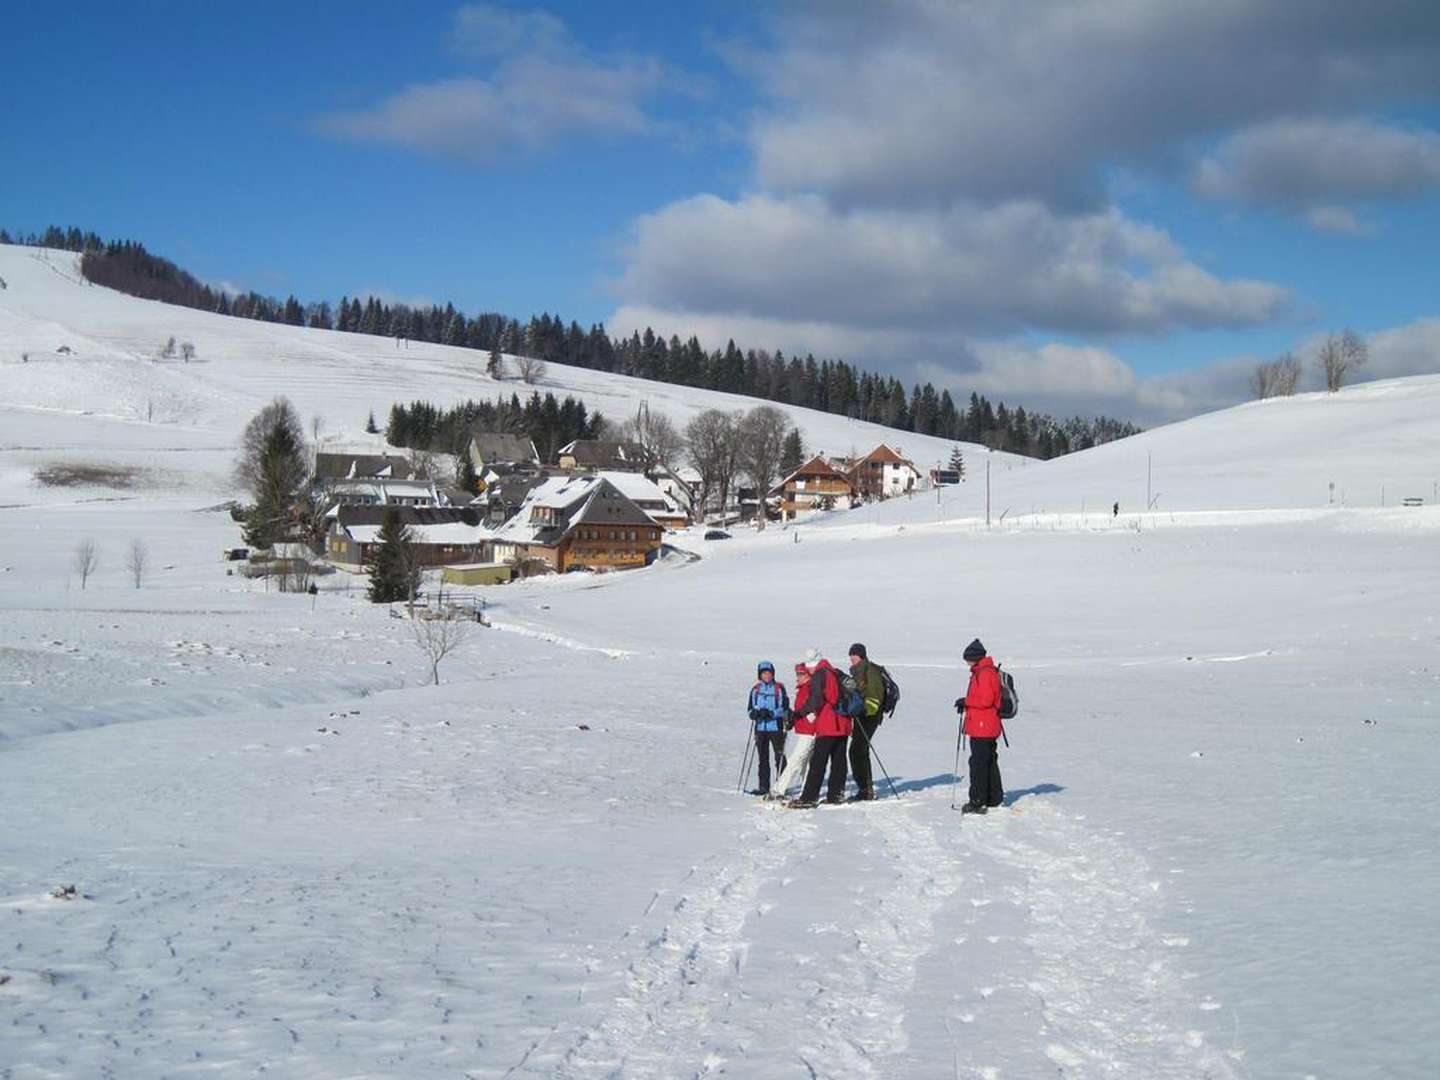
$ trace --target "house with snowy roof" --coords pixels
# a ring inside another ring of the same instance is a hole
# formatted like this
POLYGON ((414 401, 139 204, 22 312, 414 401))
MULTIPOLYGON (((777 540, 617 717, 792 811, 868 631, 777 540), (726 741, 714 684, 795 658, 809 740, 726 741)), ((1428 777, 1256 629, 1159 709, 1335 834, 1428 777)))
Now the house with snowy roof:
POLYGON ((494 558, 501 561, 538 561, 558 573, 574 569, 623 569, 647 565, 661 548, 663 528, 610 480, 598 475, 551 477, 530 492, 518 512, 493 534, 494 558))
POLYGON ((370 563, 379 545, 379 534, 386 514, 393 510, 409 532, 417 564, 425 567, 489 561, 493 556, 492 531, 484 523, 481 510, 465 507, 429 507, 341 506, 336 510, 327 539, 327 559, 343 569, 358 571, 370 563))
POLYGON ((495 466, 538 466, 541 461, 532 439, 525 435, 496 432, 477 432, 472 435, 467 448, 467 452, 478 476, 483 477, 488 469, 495 466))
POLYGON ((653 520, 667 530, 676 531, 686 528, 689 523, 688 513, 653 481, 643 473, 604 471, 597 474, 613 484, 653 520))
POLYGON ((643 471, 647 463, 647 456, 639 445, 632 442, 613 440, 577 439, 562 447, 557 454, 557 465, 563 469, 581 471, 643 471))

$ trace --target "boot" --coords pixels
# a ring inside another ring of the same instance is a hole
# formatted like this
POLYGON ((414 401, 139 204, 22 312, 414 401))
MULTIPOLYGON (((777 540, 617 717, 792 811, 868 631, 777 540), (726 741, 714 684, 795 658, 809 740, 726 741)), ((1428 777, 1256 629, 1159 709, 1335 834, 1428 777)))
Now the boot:
POLYGON ((968 802, 962 808, 962 813, 983 815, 987 813, 987 808, 984 804, 973 802, 968 802))
POLYGON ((872 801, 876 798, 873 786, 867 786, 862 787, 853 795, 846 800, 849 802, 872 801))

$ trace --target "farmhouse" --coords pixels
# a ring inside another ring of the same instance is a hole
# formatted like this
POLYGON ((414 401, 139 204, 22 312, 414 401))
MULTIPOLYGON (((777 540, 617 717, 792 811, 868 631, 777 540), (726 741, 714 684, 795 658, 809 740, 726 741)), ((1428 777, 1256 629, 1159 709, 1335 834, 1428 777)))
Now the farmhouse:
POLYGON ((338 480, 378 479, 395 480, 407 480, 415 478, 415 471, 408 459, 401 455, 368 454, 337 452, 318 452, 315 461, 315 478, 318 483, 326 484, 338 480))
POLYGON ((770 490, 770 496, 779 496, 782 517, 789 518, 804 510, 823 509, 847 509, 853 504, 855 493, 851 480, 845 473, 832 466, 822 456, 816 455, 770 490))
MULTIPOLYGON (((491 544, 492 531, 484 525, 480 511, 472 508, 448 507, 399 507, 394 510, 410 533, 418 565, 427 567, 455 563, 473 563, 489 561, 493 554, 491 544)), ((388 508, 379 506, 342 506, 337 509, 327 540, 327 556, 330 562, 345 569, 359 571, 372 559, 379 543, 379 532, 388 508)))
POLYGON ((887 498, 903 494, 914 489, 923 476, 913 463, 888 446, 882 443, 866 455, 854 461, 846 472, 857 494, 866 498, 887 498))
POLYGON ((574 569, 621 569, 646 565, 661 548, 663 528, 602 475, 552 477, 531 491, 513 518, 493 534, 495 561, 537 560, 559 573, 574 569))
POLYGON ((495 466, 540 465, 539 456, 532 440, 523 435, 494 432, 476 432, 471 438, 467 451, 477 475, 483 477, 488 469, 495 466))
POLYGON ((557 455, 557 463, 560 468, 573 471, 642 471, 646 464, 646 456, 642 448, 634 443, 610 440, 588 440, 583 439, 573 441, 560 449, 557 455))

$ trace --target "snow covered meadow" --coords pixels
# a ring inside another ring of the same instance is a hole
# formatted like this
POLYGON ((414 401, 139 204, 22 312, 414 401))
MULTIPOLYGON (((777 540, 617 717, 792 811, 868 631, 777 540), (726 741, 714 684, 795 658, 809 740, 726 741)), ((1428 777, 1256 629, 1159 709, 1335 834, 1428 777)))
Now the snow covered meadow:
MULTIPOLYGON (((680 538, 702 561, 485 589, 494 629, 476 629, 433 687, 408 631, 337 574, 314 601, 225 574, 227 472, 239 427, 274 392, 352 432, 395 399, 451 400, 494 393, 473 354, 433 347, 399 356, 389 341, 250 323, 133 300, 76 283, 68 255, 0 248, 0 707, 0 1076, 949 1077, 1431 1077, 1440 1063, 1436 790, 1440 788, 1440 507, 1440 376, 1239 407, 1045 465, 994 455, 989 529, 978 449, 965 486, 721 542, 680 538), (897 676, 904 699, 875 746, 901 797, 801 814, 735 794, 755 661, 773 659, 783 678, 811 644, 837 661, 856 639, 897 676), (979 820, 950 811, 961 648, 976 634, 1016 674, 1024 704, 1001 758, 1009 805, 979 820), (59 467, 131 469, 123 483, 44 486, 34 474, 59 467), (196 341, 199 363, 157 363, 153 346, 171 333, 196 341), (75 544, 96 538, 101 564, 84 589, 69 568, 75 544), (138 590, 121 564, 132 538, 146 541, 152 565, 138 590)), ((546 382, 620 417, 641 398, 680 421, 723 396, 555 368, 546 382)), ((812 446, 866 449, 884 430, 795 409, 812 446)), ((924 465, 949 444, 897 439, 924 465)))

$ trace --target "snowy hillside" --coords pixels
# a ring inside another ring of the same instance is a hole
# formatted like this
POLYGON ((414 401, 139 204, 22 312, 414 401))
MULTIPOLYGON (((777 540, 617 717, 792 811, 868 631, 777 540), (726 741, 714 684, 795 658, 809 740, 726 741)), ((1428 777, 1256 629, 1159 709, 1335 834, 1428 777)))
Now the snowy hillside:
MULTIPOLYGON (((236 432, 276 392, 354 435, 371 407, 492 394, 473 353, 361 337, 241 322, 134 300, 76 283, 67 257, 0 249, 0 696, 0 1076, 200 1075, 636 1078, 1430 1078, 1440 1057, 1439 938, 1440 528, 1430 488, 1440 461, 1439 379, 1421 378, 1232 409, 1047 464, 970 451, 965 485, 724 541, 678 538, 701 557, 626 573, 545 578, 481 591, 493 629, 475 628, 432 686, 407 622, 369 604, 349 574, 321 578, 319 596, 283 595, 225 571, 237 528, 219 511, 236 432), (736 793, 756 661, 774 660, 784 682, 809 646, 841 662, 851 641, 864 641, 904 691, 874 744, 897 793, 871 803, 790 812, 736 793), (1023 701, 1000 756, 1007 804, 982 818, 953 813, 961 649, 976 635, 1016 675, 1023 701), (154 348, 170 334, 196 342, 199 363, 156 363, 154 348), (98 543, 99 565, 82 588, 72 554, 82 539, 98 543), (125 565, 135 539, 150 553, 139 587, 125 565), (984 528, 985 457, 990 456, 994 522, 984 528), (1142 513, 1148 457, 1157 508, 1142 513)), ((744 400, 554 368, 550 383, 620 417, 642 397, 675 413, 744 400)), ((885 432, 810 412, 798 417, 813 445, 860 448, 885 432)))
MULTIPOLYGON (((285 393, 306 418, 319 414, 327 437, 363 437, 364 422, 372 409, 382 424, 392 403, 424 399, 440 404, 541 390, 577 395, 592 409, 617 422, 633 416, 641 400, 681 425, 706 408, 747 409, 755 399, 552 364, 534 388, 513 377, 496 381, 485 374, 485 353, 418 342, 399 349, 393 339, 248 321, 134 298, 83 282, 74 253, 0 245, 0 276, 9 286, 0 293, 0 367, 7 405, 196 429, 232 442, 254 412, 277 393, 285 393), (195 344, 195 362, 157 359, 163 343, 170 337, 195 344)), ((864 453, 883 440, 899 447, 923 469, 949 458, 954 444, 812 410, 783 406, 802 430, 808 448, 832 454, 864 453)))

